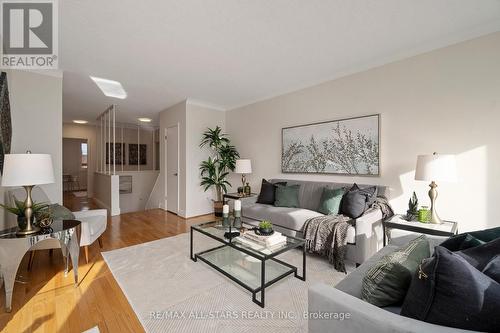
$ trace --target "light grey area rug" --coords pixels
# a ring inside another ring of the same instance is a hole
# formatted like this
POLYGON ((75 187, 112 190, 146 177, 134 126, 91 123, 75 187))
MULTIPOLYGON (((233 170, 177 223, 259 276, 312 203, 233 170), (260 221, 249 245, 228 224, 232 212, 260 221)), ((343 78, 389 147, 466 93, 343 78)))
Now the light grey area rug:
MULTIPOLYGON (((302 281, 291 275, 267 288, 264 310, 253 302, 251 293, 201 261, 193 262, 189 257, 189 233, 102 253, 105 260, 140 321, 147 332, 226 332, 230 333, 243 332, 269 332, 276 333, 307 332, 307 320, 302 317, 307 308, 307 292, 308 286, 321 282, 334 285, 347 276, 333 269, 326 259, 315 256, 307 255, 307 281, 302 281)), ((293 250, 278 256, 283 260, 295 265, 300 269, 302 264, 302 251, 293 250)), ((202 235, 195 233, 195 252, 220 244, 202 235)))

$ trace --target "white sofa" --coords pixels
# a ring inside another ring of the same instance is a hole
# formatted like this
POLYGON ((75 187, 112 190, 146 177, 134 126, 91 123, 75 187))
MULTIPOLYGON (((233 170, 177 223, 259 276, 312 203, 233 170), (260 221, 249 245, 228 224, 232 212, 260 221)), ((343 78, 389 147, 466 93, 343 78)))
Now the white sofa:
MULTIPOLYGON (((89 245, 90 247, 97 239, 101 248, 102 244, 100 237, 105 231, 107 226, 107 209, 96 209, 92 210, 73 212, 75 219, 81 221, 80 246, 84 248, 86 261, 88 264, 89 258, 89 245)), ((38 244, 31 248, 32 251, 60 248, 59 240, 51 239, 38 244)), ((33 188, 32 196, 33 201, 38 203, 42 202, 49 203, 51 202, 43 190, 38 186, 33 188)), ((26 196, 24 188, 19 188, 8 191, 8 198, 10 206, 14 204, 14 197, 18 200, 24 200, 26 196)), ((35 252, 32 252, 30 259, 29 268, 31 268, 33 257, 35 252)), ((9 219, 17 219, 14 215, 9 213, 8 216, 9 219)), ((9 221, 9 224, 16 223, 18 222, 9 221)))
MULTIPOLYGON (((299 196, 299 208, 294 208, 276 207, 272 205, 261 204, 257 203, 257 197, 242 198, 242 221, 256 226, 261 220, 271 220, 275 229, 288 235, 293 236, 302 237, 303 227, 307 219, 324 215, 316 211, 319 206, 322 193, 324 187, 349 189, 354 184, 313 181, 306 181, 282 179, 269 180, 273 183, 280 182, 287 182, 287 185, 300 185, 299 196)), ((347 235, 347 248, 346 259, 357 264, 361 264, 382 248, 383 242, 382 213, 380 209, 368 209, 362 216, 356 219, 352 220, 347 235)), ((386 187, 377 185, 378 195, 385 195, 386 187)), ((359 185, 361 188, 374 185, 359 185)))

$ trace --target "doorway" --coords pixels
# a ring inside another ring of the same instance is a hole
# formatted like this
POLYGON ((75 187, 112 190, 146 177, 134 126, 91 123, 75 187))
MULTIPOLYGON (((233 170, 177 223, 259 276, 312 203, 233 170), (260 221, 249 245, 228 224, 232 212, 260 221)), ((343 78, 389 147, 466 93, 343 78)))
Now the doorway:
POLYGON ((71 194, 76 197, 87 197, 88 171, 88 152, 89 152, 87 139, 70 138, 63 138, 63 189, 66 194, 71 194))
POLYGON ((178 124, 174 126, 166 128, 165 132, 165 164, 166 168, 165 173, 165 204, 166 210, 177 215, 179 211, 178 207, 179 203, 179 126, 178 124))

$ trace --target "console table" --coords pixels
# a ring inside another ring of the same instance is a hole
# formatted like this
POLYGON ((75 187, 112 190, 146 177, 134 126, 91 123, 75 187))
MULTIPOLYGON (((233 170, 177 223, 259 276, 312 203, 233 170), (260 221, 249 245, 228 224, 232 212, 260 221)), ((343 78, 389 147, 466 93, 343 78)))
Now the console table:
POLYGON ((30 248, 39 243, 49 239, 56 239, 60 241, 65 267, 65 276, 67 276, 69 269, 69 261, 68 256, 70 257, 72 264, 74 276, 75 286, 78 284, 78 277, 79 239, 81 221, 72 220, 55 220, 49 228, 43 229, 38 233, 22 236, 16 235, 17 227, 10 228, 0 231, 0 274, 4 282, 6 305, 6 312, 11 312, 12 297, 16 274, 20 263, 26 253, 30 248))
POLYGON ((249 194, 251 195, 247 195, 236 193, 224 193, 223 196, 223 200, 225 204, 228 199, 230 199, 237 200, 245 198, 254 197, 258 195, 259 194, 253 193, 249 194))
POLYGON ((449 237, 454 235, 458 233, 458 223, 451 221, 445 221, 441 224, 426 223, 422 223, 417 221, 408 221, 403 219, 401 215, 395 215, 383 221, 383 245, 386 246, 390 241, 391 237, 390 233, 391 229, 396 229, 430 235, 439 236, 445 236, 449 237))

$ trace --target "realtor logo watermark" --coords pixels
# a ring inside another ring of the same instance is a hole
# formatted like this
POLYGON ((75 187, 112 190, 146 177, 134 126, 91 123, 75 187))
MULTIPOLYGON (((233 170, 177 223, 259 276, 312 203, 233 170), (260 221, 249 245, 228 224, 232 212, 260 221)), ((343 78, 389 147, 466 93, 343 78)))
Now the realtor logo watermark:
POLYGON ((58 25, 57 0, 40 0, 32 1, 0 0, 1 33, 1 68, 30 69, 58 69, 58 25))

